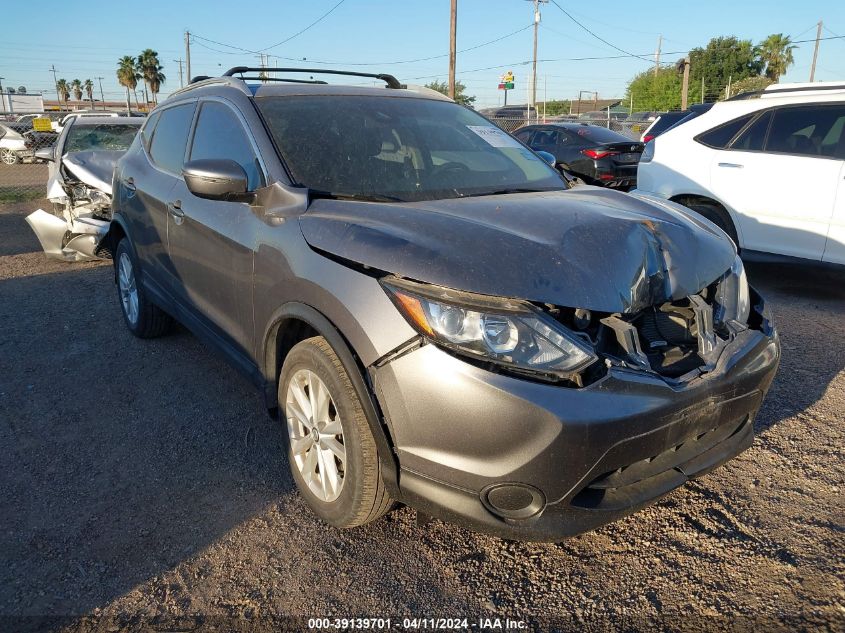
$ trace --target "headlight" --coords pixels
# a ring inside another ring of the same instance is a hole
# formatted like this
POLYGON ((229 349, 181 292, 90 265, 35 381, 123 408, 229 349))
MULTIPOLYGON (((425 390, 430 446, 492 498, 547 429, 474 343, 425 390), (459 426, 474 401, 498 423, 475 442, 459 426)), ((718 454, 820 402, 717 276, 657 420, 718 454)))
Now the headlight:
POLYGON ((731 268, 721 279, 718 284, 715 299, 714 320, 718 323, 726 323, 733 320, 743 324, 747 323, 750 313, 750 294, 746 274, 741 259, 737 256, 731 268))
POLYGON ((578 373, 598 359, 589 344, 529 304, 512 300, 492 298, 391 278, 382 282, 398 309, 418 332, 433 342, 467 356, 489 361, 508 367, 567 377, 578 373))

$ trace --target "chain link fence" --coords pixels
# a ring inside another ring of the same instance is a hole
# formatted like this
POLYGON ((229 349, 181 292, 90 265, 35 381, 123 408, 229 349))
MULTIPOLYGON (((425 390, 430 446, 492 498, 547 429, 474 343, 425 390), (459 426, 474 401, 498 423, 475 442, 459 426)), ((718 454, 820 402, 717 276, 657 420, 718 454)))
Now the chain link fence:
POLYGON ((537 117, 488 117, 490 121, 511 134, 523 126, 537 124, 561 122, 590 124, 606 128, 619 133, 631 140, 640 140, 641 135, 653 120, 643 119, 628 119, 619 117, 611 118, 585 118, 565 116, 545 117, 537 117))
POLYGON ((0 205, 32 203, 46 198, 48 173, 47 162, 35 154, 40 150, 52 148, 58 137, 58 126, 65 113, 21 112, 17 111, 13 113, 0 112, 0 205))

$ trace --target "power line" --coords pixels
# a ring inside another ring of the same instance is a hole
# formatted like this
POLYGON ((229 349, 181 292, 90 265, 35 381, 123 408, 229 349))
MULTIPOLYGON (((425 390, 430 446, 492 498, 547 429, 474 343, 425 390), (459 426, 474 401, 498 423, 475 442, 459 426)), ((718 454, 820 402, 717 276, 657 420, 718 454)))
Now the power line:
MULTIPOLYGON (((331 65, 340 64, 346 66, 383 66, 415 63, 434 60, 448 57, 448 53, 426 57, 406 60, 375 62, 354 62, 331 60, 307 60, 311 63, 324 65, 325 64, 331 65)), ((457 51, 458 54, 469 52, 498 42, 516 35, 533 27, 533 24, 529 24, 521 28, 488 41, 466 48, 457 51)), ((227 51, 221 51, 210 47, 199 42, 194 42, 210 50, 224 54, 235 55, 240 54, 227 51)), ((303 61, 303 58, 298 58, 273 55, 275 57, 289 61, 303 61)), ((211 40, 192 34, 192 38, 201 39, 222 46, 226 46, 225 44, 211 40)))
MULTIPOLYGON (((252 54, 259 54, 282 45, 301 35, 309 30, 325 19, 341 5, 347 0, 339 0, 336 4, 314 21, 299 31, 285 39, 273 45, 255 50, 248 49, 234 45, 224 43, 200 36, 192 33, 190 37, 203 40, 207 42, 235 50, 252 54)), ((218 52, 225 53, 225 51, 216 51, 218 52)))
POLYGON ((632 54, 602 38, 579 21, 562 7, 556 0, 551 0, 552 3, 576 24, 595 38, 616 50, 626 55, 626 56, 638 58, 651 63, 651 60, 639 55, 632 54))
POLYGON ((316 20, 303 29, 278 43, 262 49, 256 52, 263 52, 277 47, 288 42, 304 33, 323 20, 336 10, 339 6, 345 2, 345 0, 339 0, 334 6, 316 20))

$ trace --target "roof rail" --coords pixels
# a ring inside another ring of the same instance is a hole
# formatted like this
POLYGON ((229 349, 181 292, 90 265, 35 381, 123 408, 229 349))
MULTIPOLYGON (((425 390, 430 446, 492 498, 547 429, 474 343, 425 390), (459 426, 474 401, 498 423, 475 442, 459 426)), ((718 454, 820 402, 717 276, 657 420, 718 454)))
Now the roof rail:
POLYGON ((727 101, 744 100, 762 96, 791 94, 792 93, 811 92, 836 90, 840 91, 845 90, 845 83, 837 82, 818 82, 812 84, 808 83, 804 84, 787 84, 782 87, 778 87, 778 84, 773 84, 764 89, 745 92, 740 93, 725 100, 727 101))
MULTIPOLYGON (((398 81, 393 75, 387 74, 376 74, 326 69, 284 68, 258 67, 251 67, 241 66, 229 69, 223 76, 230 77, 248 72, 256 72, 263 73, 274 72, 297 73, 320 74, 327 74, 371 78, 380 80, 385 82, 388 88, 395 89, 404 89, 406 86, 398 81)), ((246 79, 254 79, 251 77, 240 77, 246 79)), ((298 80, 289 80, 295 82, 298 80)))

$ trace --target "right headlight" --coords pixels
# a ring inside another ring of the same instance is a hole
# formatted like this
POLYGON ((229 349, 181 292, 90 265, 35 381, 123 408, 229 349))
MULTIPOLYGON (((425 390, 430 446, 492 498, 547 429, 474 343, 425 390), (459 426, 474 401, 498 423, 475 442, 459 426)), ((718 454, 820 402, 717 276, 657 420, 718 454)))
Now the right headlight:
POLYGON ((407 321, 422 335, 433 342, 463 355, 489 361, 503 366, 568 378, 578 373, 596 361, 597 357, 589 344, 557 322, 530 305, 523 302, 471 294, 394 278, 381 281, 383 286, 407 321))
POLYGON ((714 321, 718 323, 726 323, 733 320, 743 324, 747 323, 750 313, 750 293, 747 279, 743 264, 739 256, 737 256, 732 266, 718 283, 715 298, 714 321))

